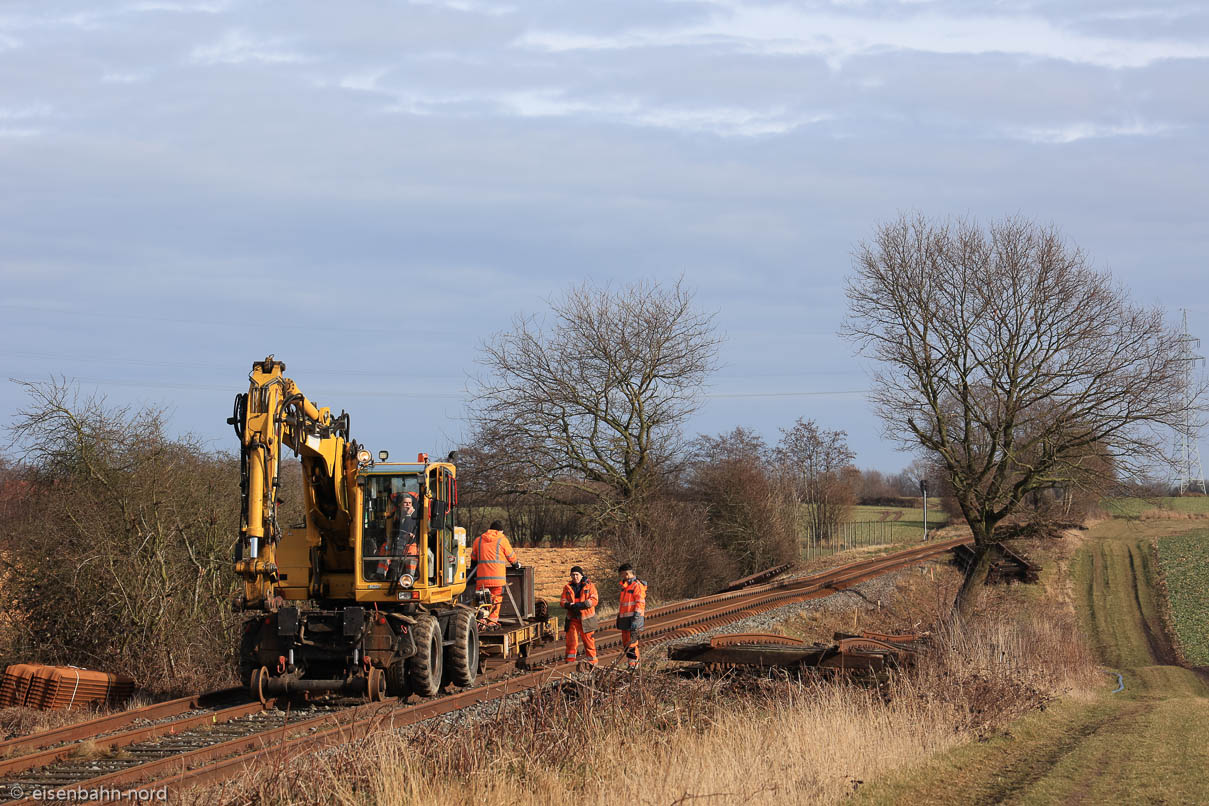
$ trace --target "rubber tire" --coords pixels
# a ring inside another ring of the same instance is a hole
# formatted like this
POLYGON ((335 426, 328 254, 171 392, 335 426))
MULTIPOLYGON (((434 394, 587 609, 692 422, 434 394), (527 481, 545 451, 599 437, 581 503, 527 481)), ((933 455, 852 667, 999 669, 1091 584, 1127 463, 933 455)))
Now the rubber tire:
POLYGON ((443 665, 443 637, 437 618, 427 615, 419 618, 411 629, 416 648, 415 654, 407 660, 408 679, 414 692, 423 697, 436 696, 440 691, 442 683, 443 665))
POLYGON ((397 656, 386 670, 386 676, 387 692, 389 696, 405 699, 412 693, 411 683, 408 677, 407 659, 397 656))
POLYGON ((479 659, 479 647, 478 624, 473 611, 458 609, 454 614, 451 620, 453 644, 445 648, 445 680, 461 687, 473 686, 477 678, 479 659))

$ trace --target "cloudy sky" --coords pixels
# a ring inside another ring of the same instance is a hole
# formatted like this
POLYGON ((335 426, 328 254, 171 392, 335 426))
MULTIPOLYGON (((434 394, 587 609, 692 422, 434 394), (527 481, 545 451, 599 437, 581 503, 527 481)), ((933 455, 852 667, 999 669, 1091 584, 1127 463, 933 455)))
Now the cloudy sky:
MULTIPOLYGON (((901 210, 988 219, 1016 212, 1059 227, 1144 302, 1187 309, 1192 330, 1209 338, 1209 147, 1209 6, 1203 3, 1084 0, 984 3, 919 1, 496 3, 479 0, 272 3, 261 0, 0 0, 0 334, 3 377, 36 380, 63 375, 120 403, 166 406, 175 430, 197 433, 217 449, 236 449, 225 418, 253 360, 274 352, 315 402, 351 411, 354 437, 399 455, 449 449, 462 431, 463 395, 481 340, 574 282, 686 281, 726 334, 723 361, 691 430, 715 433, 742 424, 773 438, 799 415, 848 431, 860 464, 894 470, 910 461, 884 441, 863 397, 869 370, 836 335, 853 247, 901 210)), ((0 383, 0 417, 7 420, 25 401, 18 385, 0 383)))

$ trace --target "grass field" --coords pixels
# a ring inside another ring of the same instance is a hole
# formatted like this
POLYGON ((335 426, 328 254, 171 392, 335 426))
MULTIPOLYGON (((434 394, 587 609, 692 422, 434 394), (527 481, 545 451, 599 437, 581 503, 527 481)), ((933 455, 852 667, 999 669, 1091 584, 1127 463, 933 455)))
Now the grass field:
POLYGON ((1158 540, 1158 555, 1167 590, 1173 626, 1185 659, 1191 664, 1209 666, 1209 530, 1198 530, 1158 540))
POLYGON ((1101 508, 1114 517, 1137 518, 1154 511, 1173 513, 1202 514, 1209 515, 1209 496, 1186 496, 1184 497, 1167 497, 1145 498, 1128 497, 1124 498, 1108 498, 1101 501, 1101 508))
POLYGON ((906 775, 879 782, 861 792, 858 800, 882 804, 902 802, 952 804, 979 802, 1043 803, 1203 803, 1209 788, 1209 683, 1192 671, 1174 664, 1174 652, 1164 632, 1151 539, 1162 529, 1187 532, 1195 522, 1111 520, 1092 528, 1075 558, 1070 586, 1083 620, 1083 628, 1103 664, 1122 675, 1123 689, 1112 694, 1110 684, 1091 697, 1069 698, 1011 724, 1003 734, 944 753, 906 775))

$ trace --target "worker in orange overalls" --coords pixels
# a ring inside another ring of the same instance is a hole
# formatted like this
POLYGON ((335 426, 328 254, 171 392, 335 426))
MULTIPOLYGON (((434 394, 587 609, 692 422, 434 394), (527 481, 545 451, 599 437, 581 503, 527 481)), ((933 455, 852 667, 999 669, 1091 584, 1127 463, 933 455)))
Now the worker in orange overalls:
POLYGON ((596 608, 599 602, 597 588, 585 574, 580 566, 573 566, 570 570, 570 581, 565 585, 561 595, 560 603, 567 610, 566 633, 566 648, 565 661, 570 662, 578 660, 578 643, 582 641, 587 662, 594 667, 597 663, 597 657, 594 636, 596 625, 596 608))
POLYGON ((476 580, 476 590, 490 590, 492 606, 486 621, 489 626, 498 625, 503 599, 503 587, 507 584, 506 575, 506 565, 510 564, 517 569, 522 568, 517 555, 504 533, 502 521, 492 521, 487 531, 474 540, 470 557, 476 580))
POLYGON ((632 566, 628 563, 624 563, 618 569, 620 576, 620 604, 616 627, 622 631, 622 644, 624 648, 628 668, 632 670, 637 668, 639 660, 639 638, 645 622, 645 602, 647 585, 637 578, 632 566))

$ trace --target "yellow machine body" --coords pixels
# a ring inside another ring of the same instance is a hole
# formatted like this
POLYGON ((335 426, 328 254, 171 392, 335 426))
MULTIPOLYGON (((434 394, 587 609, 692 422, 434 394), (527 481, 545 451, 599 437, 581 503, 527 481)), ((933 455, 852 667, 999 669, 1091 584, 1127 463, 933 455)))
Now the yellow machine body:
POLYGON ((330 605, 343 602, 439 605, 453 602, 466 588, 469 551, 464 530, 453 525, 453 508, 456 503, 456 466, 447 462, 373 463, 368 453, 348 437, 349 415, 333 417, 329 408, 315 406, 284 373, 285 364, 270 357, 253 364, 248 394, 237 396, 232 423, 241 439, 242 518, 235 570, 245 580, 240 609, 275 611, 286 602, 317 601, 330 605), (418 502, 418 572, 412 585, 403 586, 398 580, 367 580, 367 569, 375 550, 366 536, 384 531, 386 493, 409 491, 418 502), (278 522, 279 483, 283 449, 290 449, 301 461, 304 523, 284 526, 278 522))

